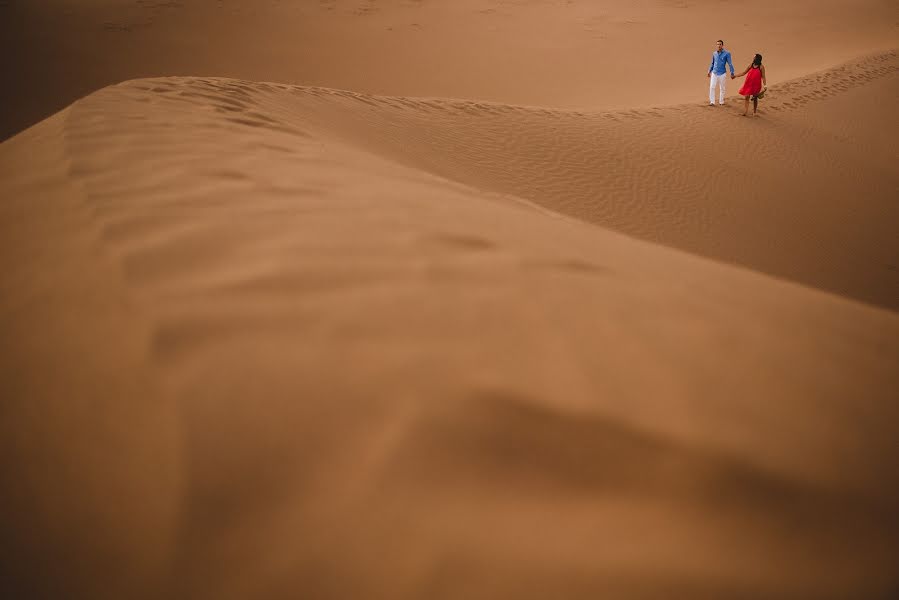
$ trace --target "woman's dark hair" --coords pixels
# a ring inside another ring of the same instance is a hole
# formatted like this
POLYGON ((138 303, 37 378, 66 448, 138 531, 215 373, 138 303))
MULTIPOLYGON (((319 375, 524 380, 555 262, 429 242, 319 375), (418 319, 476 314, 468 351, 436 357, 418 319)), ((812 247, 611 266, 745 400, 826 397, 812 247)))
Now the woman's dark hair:
POLYGON ((755 56, 752 64, 754 65, 761 66, 762 62, 762 55, 760 54, 755 54, 755 56))

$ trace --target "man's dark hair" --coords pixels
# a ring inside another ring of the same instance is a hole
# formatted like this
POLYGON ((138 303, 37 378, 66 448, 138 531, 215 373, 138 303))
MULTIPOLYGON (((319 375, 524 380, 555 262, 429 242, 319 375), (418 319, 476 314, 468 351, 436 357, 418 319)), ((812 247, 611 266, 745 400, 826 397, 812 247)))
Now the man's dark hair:
POLYGON ((723 45, 724 45, 724 41, 720 39, 716 41, 719 42, 723 45))

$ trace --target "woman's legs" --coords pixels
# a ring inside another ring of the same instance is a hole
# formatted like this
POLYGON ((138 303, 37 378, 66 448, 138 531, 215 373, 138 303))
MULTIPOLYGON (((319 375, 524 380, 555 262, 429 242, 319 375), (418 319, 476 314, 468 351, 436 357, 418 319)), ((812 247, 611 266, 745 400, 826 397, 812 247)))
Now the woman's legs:
POLYGON ((743 116, 747 116, 748 114, 750 96, 745 96, 744 99, 744 111, 743 116))
POLYGON ((753 105, 753 114, 756 115, 757 113, 758 101, 758 97, 753 95, 752 99, 753 105))

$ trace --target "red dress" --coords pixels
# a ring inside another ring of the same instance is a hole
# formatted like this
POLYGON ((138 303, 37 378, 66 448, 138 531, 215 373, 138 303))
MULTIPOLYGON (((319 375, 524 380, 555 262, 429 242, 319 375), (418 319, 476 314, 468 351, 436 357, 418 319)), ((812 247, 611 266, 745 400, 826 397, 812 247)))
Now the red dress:
POLYGON ((753 96, 758 94, 762 88, 762 79, 761 68, 753 66, 748 72, 744 83, 738 93, 743 96, 753 96))

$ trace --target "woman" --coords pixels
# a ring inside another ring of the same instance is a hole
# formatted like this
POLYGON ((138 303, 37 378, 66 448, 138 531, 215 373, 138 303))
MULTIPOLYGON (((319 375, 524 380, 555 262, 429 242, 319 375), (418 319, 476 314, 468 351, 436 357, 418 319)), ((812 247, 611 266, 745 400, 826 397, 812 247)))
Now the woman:
POLYGON ((764 92, 767 86, 765 68, 762 64, 762 55, 756 53, 753 62, 742 72, 735 77, 740 77, 747 75, 746 80, 739 91, 740 95, 744 96, 744 111, 743 116, 747 116, 750 98, 752 99, 753 105, 753 114, 757 116, 758 99, 764 92))

